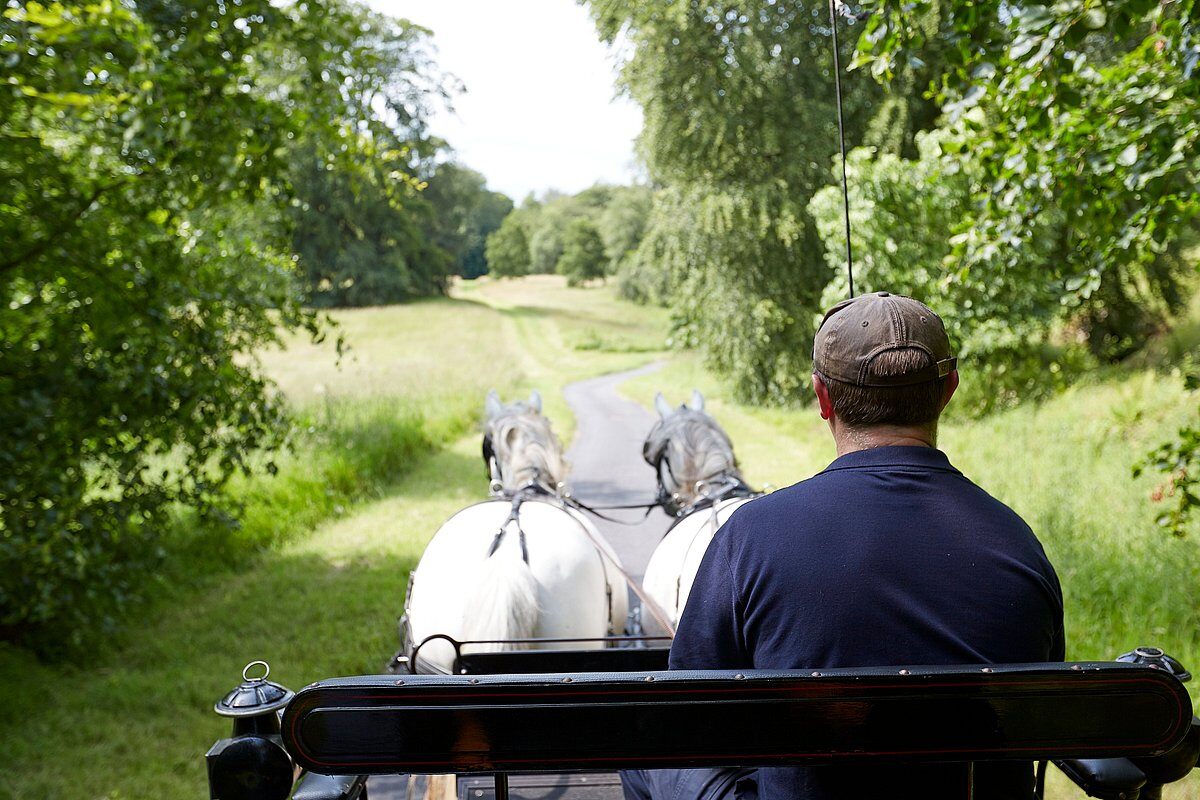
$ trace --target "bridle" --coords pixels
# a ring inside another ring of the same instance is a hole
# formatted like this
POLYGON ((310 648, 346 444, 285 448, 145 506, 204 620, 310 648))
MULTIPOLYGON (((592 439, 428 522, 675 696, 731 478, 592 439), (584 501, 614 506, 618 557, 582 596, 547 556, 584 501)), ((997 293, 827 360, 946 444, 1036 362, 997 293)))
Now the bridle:
POLYGON ((663 508, 668 515, 678 520, 696 511, 713 506, 726 500, 758 496, 761 492, 755 491, 739 476, 727 470, 722 470, 695 482, 694 489, 698 499, 686 504, 682 503, 679 495, 669 489, 663 473, 669 477, 672 485, 679 486, 680 482, 673 472, 668 454, 669 449, 665 444, 655 453, 651 452, 649 437, 643 445, 643 459, 655 469, 657 488, 654 504, 663 508))

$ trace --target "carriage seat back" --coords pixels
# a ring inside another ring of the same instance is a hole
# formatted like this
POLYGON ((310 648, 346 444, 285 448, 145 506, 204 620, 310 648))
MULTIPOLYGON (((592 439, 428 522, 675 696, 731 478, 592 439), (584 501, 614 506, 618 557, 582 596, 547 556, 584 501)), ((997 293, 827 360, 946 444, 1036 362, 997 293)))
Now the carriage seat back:
POLYGON ((466 676, 371 676, 323 681, 299 691, 284 713, 282 734, 296 764, 323 774, 554 772, 624 768, 838 764, 891 761, 926 762, 1044 759, 1152 758, 1173 750, 1186 736, 1193 716, 1189 697, 1179 680, 1159 669, 1137 664, 1095 663, 790 671, 660 671, 639 673, 466 676))

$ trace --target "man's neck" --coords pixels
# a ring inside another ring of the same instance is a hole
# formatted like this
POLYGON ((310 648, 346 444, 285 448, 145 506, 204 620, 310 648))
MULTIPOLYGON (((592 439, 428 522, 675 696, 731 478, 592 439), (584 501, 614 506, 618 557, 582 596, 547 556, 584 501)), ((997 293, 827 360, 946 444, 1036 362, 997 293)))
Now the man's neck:
POLYGON ((838 456, 857 451, 892 446, 916 446, 936 448, 937 431, 936 426, 928 427, 900 426, 877 426, 854 428, 838 425, 833 432, 838 456))

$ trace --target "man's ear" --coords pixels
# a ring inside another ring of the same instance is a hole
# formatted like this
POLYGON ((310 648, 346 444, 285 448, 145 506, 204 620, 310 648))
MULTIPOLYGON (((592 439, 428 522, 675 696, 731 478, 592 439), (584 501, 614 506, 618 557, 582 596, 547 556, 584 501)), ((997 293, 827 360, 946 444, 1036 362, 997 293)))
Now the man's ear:
POLYGON ((829 420, 834 417, 834 410, 827 386, 819 374, 813 373, 812 378, 814 391, 818 400, 821 418, 827 420, 829 420))
POLYGON ((947 375, 947 377, 941 401, 941 409, 943 410, 947 406, 958 387, 960 382, 958 370, 954 370, 947 375))

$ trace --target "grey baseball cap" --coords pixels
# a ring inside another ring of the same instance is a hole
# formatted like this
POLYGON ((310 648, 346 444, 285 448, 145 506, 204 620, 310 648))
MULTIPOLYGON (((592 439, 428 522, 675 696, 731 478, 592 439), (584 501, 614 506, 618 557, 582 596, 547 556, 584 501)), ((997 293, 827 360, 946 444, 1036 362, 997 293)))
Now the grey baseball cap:
POLYGON ((912 298, 887 292, 876 292, 845 300, 835 305, 826 312, 815 338, 813 358, 814 371, 839 382, 868 387, 891 387, 912 385, 940 379, 956 369, 957 359, 951 354, 949 340, 942 320, 924 304, 912 298), (877 355, 888 351, 914 348, 926 352, 930 358, 927 367, 899 375, 878 375, 871 368, 877 355))

